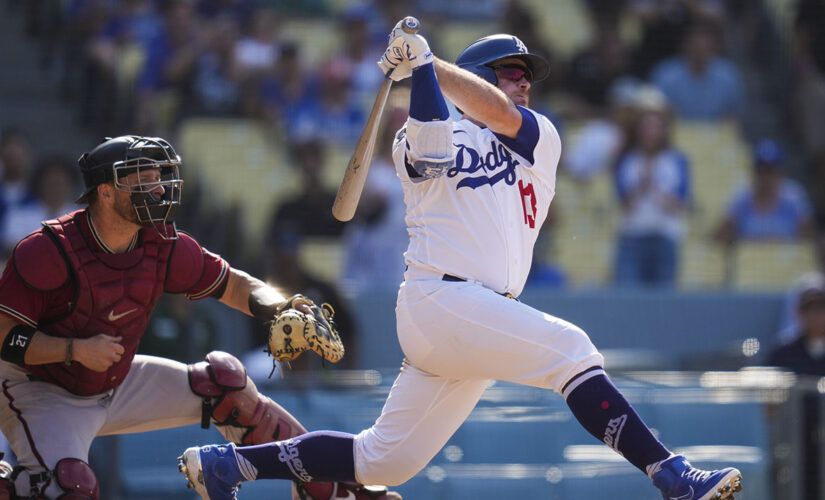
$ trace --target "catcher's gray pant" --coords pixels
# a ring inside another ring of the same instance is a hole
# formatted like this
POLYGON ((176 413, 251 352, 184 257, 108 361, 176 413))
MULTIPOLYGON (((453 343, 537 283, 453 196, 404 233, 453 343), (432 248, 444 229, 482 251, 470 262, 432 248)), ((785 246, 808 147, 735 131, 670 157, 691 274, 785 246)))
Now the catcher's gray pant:
MULTIPOLYGON (((400 289, 396 309, 398 337, 406 359, 386 401, 381 415, 370 429, 361 432, 355 439, 355 470, 357 480, 364 484, 398 485, 410 479, 432 459, 469 415, 492 379, 507 381, 560 391, 571 378, 589 368, 603 365, 603 359, 585 333, 575 325, 498 294, 474 282, 443 282, 440 276, 410 269, 400 289)), ((577 384, 602 371, 596 370, 575 379, 577 384)))
MULTIPOLYGON (((75 458, 88 462, 88 453, 92 441, 96 436, 140 432, 189 425, 200 421, 202 398, 194 394, 189 387, 186 364, 153 356, 137 355, 124 382, 117 388, 105 394, 86 397, 77 396, 56 385, 43 382, 29 381, 22 372, 10 369, 6 363, 2 375, 3 398, 0 407, 0 429, 9 441, 19 463, 31 472, 51 471, 61 458, 75 458)), ((62 493, 53 480, 46 492, 48 498, 53 498, 62 493)))

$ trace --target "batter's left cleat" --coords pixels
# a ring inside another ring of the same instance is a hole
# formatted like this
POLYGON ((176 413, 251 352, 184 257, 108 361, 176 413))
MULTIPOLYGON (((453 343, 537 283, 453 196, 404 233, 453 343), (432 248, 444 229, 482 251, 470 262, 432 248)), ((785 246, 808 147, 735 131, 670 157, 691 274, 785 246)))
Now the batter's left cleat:
POLYGON ((742 479, 740 471, 731 467, 713 471, 705 471, 692 467, 684 456, 676 455, 663 462, 659 471, 653 474, 652 478, 655 486, 661 490, 664 500, 733 500, 735 492, 741 491, 741 485, 742 479))
POLYGON ((182 456, 178 457, 178 467, 188 481, 187 486, 194 489, 204 500, 236 500, 236 494, 238 486, 243 479, 238 464, 233 443, 225 445, 211 445, 200 447, 192 447, 185 450, 182 456))
POLYGON ((343 482, 325 483, 314 482, 302 484, 296 483, 298 496, 302 500, 389 500, 402 500, 401 495, 395 492, 390 491, 384 486, 367 486, 352 482, 343 482))

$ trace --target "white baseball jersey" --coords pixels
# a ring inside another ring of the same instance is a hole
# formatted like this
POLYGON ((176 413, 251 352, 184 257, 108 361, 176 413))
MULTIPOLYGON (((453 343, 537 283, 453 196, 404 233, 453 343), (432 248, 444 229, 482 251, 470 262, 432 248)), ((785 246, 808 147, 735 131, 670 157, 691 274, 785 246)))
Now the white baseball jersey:
POLYGON ((538 123, 538 142, 534 149, 519 154, 514 140, 502 137, 465 119, 454 123, 453 142, 457 149, 456 162, 442 177, 429 180, 410 179, 404 161, 406 139, 404 129, 396 136, 393 153, 397 170, 403 186, 407 208, 406 221, 411 242, 405 256, 407 265, 480 282, 485 286, 500 293, 507 292, 517 296, 522 290, 531 266, 533 247, 555 192, 555 176, 561 152, 560 137, 548 118, 522 107, 522 112, 532 113, 538 123))
POLYGON ((521 107, 525 121, 517 139, 502 138, 464 119, 452 126, 457 161, 442 176, 430 179, 410 177, 405 129, 397 134, 393 152, 397 172, 402 181, 407 209, 406 219, 411 241, 405 258, 409 267, 399 291, 396 309, 397 335, 406 360, 375 425, 355 437, 355 477, 365 484, 400 484, 412 477, 431 460, 470 413, 491 380, 503 380, 562 392, 572 390, 571 379, 578 374, 576 384, 602 372, 603 359, 585 333, 575 325, 500 294, 506 292, 518 295, 524 286, 531 264, 533 247, 555 191, 555 176, 561 148, 557 131, 545 117, 521 107), (444 273, 467 281, 443 280, 444 273))

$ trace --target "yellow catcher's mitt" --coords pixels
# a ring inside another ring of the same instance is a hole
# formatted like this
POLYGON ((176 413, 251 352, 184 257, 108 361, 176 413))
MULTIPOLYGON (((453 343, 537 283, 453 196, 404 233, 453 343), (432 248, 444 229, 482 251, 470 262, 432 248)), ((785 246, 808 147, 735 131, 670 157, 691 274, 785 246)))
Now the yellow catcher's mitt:
POLYGON ((324 359, 333 363, 340 361, 344 354, 344 347, 333 322, 334 310, 329 304, 325 303, 320 307, 303 295, 298 294, 290 297, 269 325, 270 329, 268 343, 268 352, 278 361, 290 361, 296 359, 303 351, 312 350, 324 359), (304 313, 295 308, 298 304, 305 304, 309 306, 315 317, 304 313))

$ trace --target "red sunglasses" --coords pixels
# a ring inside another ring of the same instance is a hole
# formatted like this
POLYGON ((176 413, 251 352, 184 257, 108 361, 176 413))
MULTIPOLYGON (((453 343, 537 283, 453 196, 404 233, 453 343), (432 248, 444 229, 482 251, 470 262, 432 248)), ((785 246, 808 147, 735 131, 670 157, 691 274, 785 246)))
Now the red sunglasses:
POLYGON ((505 79, 517 82, 524 78, 531 84, 533 81, 533 76, 529 69, 523 66, 517 65, 511 65, 495 66, 492 68, 496 71, 497 75, 505 79))

